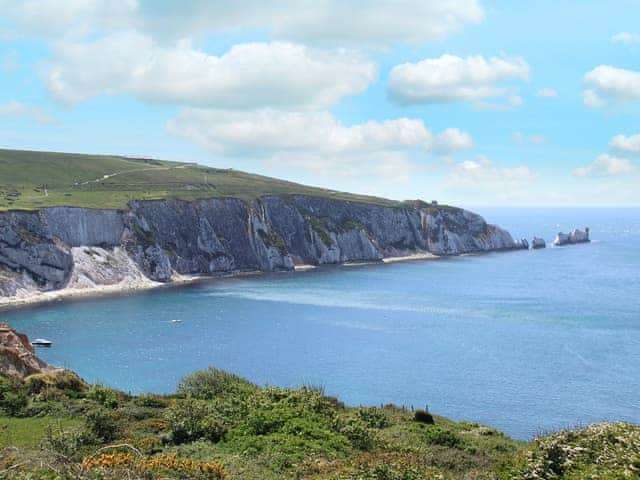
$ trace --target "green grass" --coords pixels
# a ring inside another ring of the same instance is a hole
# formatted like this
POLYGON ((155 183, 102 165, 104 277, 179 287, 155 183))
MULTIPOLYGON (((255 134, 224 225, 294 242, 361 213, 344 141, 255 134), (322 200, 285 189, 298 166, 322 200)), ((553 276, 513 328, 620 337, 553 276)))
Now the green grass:
POLYGON ((79 428, 83 423, 80 418, 58 417, 51 416, 41 417, 19 418, 0 416, 0 449, 12 446, 19 448, 33 448, 38 447, 44 437, 47 426, 54 426, 66 429, 79 428))
POLYGON ((495 429, 468 422, 456 422, 434 415, 432 424, 415 421, 413 411, 391 405, 380 407, 348 407, 314 387, 291 388, 259 387, 239 377, 220 370, 210 369, 187 377, 172 396, 149 395, 132 396, 101 386, 89 386, 70 377, 46 374, 22 383, 0 378, 0 405, 8 405, 7 392, 28 394, 28 402, 11 417, 0 417, 0 478, 21 479, 135 479, 220 478, 201 474, 201 464, 223 464, 226 479, 259 480, 301 479, 314 480, 417 480, 421 479, 466 480, 548 479, 559 480, 637 478, 640 467, 640 427, 628 424, 600 424, 580 430, 559 432, 530 442, 517 442, 495 429), (192 474, 166 467, 155 470, 154 462, 161 458, 189 460, 192 474), (83 469, 82 460, 95 459, 103 450, 106 454, 95 461, 101 466, 83 469), (139 467, 117 462, 134 451, 139 467))
POLYGON ((131 158, 116 156, 9 150, 0 149, 0 210, 31 210, 52 206, 70 206, 94 208, 126 209, 130 200, 156 200, 169 198, 187 200, 228 197, 250 200, 266 195, 302 194, 389 206, 399 206, 399 202, 369 196, 359 195, 306 186, 295 183, 229 169, 220 169, 192 164, 151 159, 131 158))

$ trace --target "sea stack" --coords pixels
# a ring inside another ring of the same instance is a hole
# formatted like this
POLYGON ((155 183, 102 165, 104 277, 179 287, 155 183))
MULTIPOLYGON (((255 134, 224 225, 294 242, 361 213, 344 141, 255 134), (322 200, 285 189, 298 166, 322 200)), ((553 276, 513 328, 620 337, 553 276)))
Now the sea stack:
POLYGON ((581 243, 585 243, 590 242, 589 233, 589 227, 585 227, 584 231, 577 229, 567 234, 560 232, 558 232, 555 239, 553 243, 554 246, 558 246, 581 243))
POLYGON ((546 248, 546 243, 544 239, 539 237, 533 237, 532 241, 531 242, 531 249, 541 249, 546 248))

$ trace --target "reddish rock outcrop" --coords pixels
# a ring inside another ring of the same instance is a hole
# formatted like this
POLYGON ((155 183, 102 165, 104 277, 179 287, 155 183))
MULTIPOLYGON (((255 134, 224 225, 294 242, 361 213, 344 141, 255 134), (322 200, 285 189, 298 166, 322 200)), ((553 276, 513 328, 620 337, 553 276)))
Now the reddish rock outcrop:
POLYGON ((26 335, 19 333, 14 330, 6 323, 0 323, 0 374, 3 374, 23 378, 32 374, 50 372, 56 370, 45 362, 37 357, 34 349, 26 335))

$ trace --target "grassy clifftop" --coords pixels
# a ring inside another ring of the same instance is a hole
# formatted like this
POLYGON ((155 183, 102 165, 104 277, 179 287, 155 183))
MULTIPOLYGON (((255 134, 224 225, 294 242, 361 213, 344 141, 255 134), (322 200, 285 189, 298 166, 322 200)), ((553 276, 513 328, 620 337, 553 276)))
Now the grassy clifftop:
POLYGON ((628 424, 603 424, 543 437, 529 443, 514 441, 497 430, 466 422, 453 422, 421 410, 413 411, 393 406, 349 408, 315 388, 261 388, 237 376, 219 370, 211 369, 186 377, 172 396, 149 395, 133 396, 101 386, 90 386, 69 372, 37 374, 20 381, 0 376, 0 478, 17 479, 103 480, 118 479, 225 479, 259 480, 294 479, 325 480, 414 480, 425 479, 454 480, 539 479, 558 480, 639 478, 640 466, 640 427, 628 424))
POLYGON ((9 150, 0 149, 0 211, 12 209, 32 210, 50 206, 72 206, 92 208, 110 208, 125 209, 129 201, 173 198, 188 200, 202 198, 233 197, 251 199, 270 194, 302 194, 383 205, 395 205, 399 203, 381 198, 352 194, 305 186, 295 183, 229 169, 218 169, 199 165, 142 158, 132 158, 116 156, 9 150))

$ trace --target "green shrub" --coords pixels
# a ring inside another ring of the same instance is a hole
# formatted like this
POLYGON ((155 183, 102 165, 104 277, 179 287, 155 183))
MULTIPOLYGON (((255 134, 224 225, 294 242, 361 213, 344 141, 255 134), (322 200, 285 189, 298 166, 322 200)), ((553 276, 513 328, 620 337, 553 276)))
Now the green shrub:
POLYGON ((78 459, 80 450, 88 441, 86 435, 81 432, 74 430, 64 430, 59 426, 48 425, 45 430, 45 434, 40 446, 44 450, 54 455, 59 461, 68 462, 78 459))
POLYGON ((0 411, 9 416, 18 416, 28 404, 28 400, 27 391, 23 382, 16 378, 5 376, 0 376, 0 411))
POLYGON ((426 442, 432 445, 436 445, 451 448, 456 448, 462 446, 462 439, 453 431, 436 426, 433 426, 425 430, 425 438, 426 442))
POLYGON ((377 442, 377 436, 374 430, 368 427, 362 420, 355 418, 351 418, 339 423, 338 431, 347 438, 354 448, 365 451, 373 449, 377 442))
POLYGON ((99 404, 107 408, 117 408, 124 396, 125 395, 111 388, 98 385, 94 385, 87 393, 87 398, 95 401, 99 404))
POLYGON ((279 408, 266 410, 255 410, 250 413, 244 423, 245 426, 248 433, 254 435, 265 435, 276 432, 285 424, 288 419, 294 416, 292 411, 279 408))
POLYGON ((388 415, 381 409, 374 407, 368 408, 358 408, 357 413, 358 418, 366 424, 370 428, 382 429, 390 426, 391 422, 388 415))
POLYGON ((30 394, 38 394, 46 390, 55 389, 73 398, 77 398, 79 395, 87 390, 87 385, 81 378, 74 373, 66 370, 56 372, 35 374, 30 376, 25 379, 25 383, 28 389, 30 394))
POLYGON ((414 414, 414 421, 421 423, 433 425, 435 423, 433 417, 430 413, 425 410, 421 409, 417 409, 414 414))
POLYGON ((3 393, 2 398, 0 401, 0 407, 5 414, 9 416, 19 416, 28 404, 28 397, 24 391, 8 391, 3 393))
POLYGON ((177 391, 178 395, 184 397, 190 397, 203 400, 209 400, 220 397, 245 397, 257 391, 257 387, 246 380, 238 376, 210 366, 208 369, 184 377, 178 386, 177 391))
POLYGON ((104 442, 110 442, 119 437, 121 432, 120 426, 116 415, 113 411, 103 408, 91 410, 85 414, 85 425, 92 436, 104 442))
POLYGON ((208 414, 202 421, 201 426, 203 437, 213 443, 216 443, 223 439, 224 436, 227 432, 227 426, 222 418, 216 414, 208 414))
POLYGON ((177 444, 190 442, 206 437, 205 426, 205 419, 210 415, 216 414, 209 402, 192 398, 176 400, 165 412, 165 418, 168 423, 172 441, 177 444))
POLYGON ((137 405, 141 407, 156 408, 166 408, 169 404, 169 399, 160 395, 152 394, 144 394, 134 398, 133 402, 137 405))

